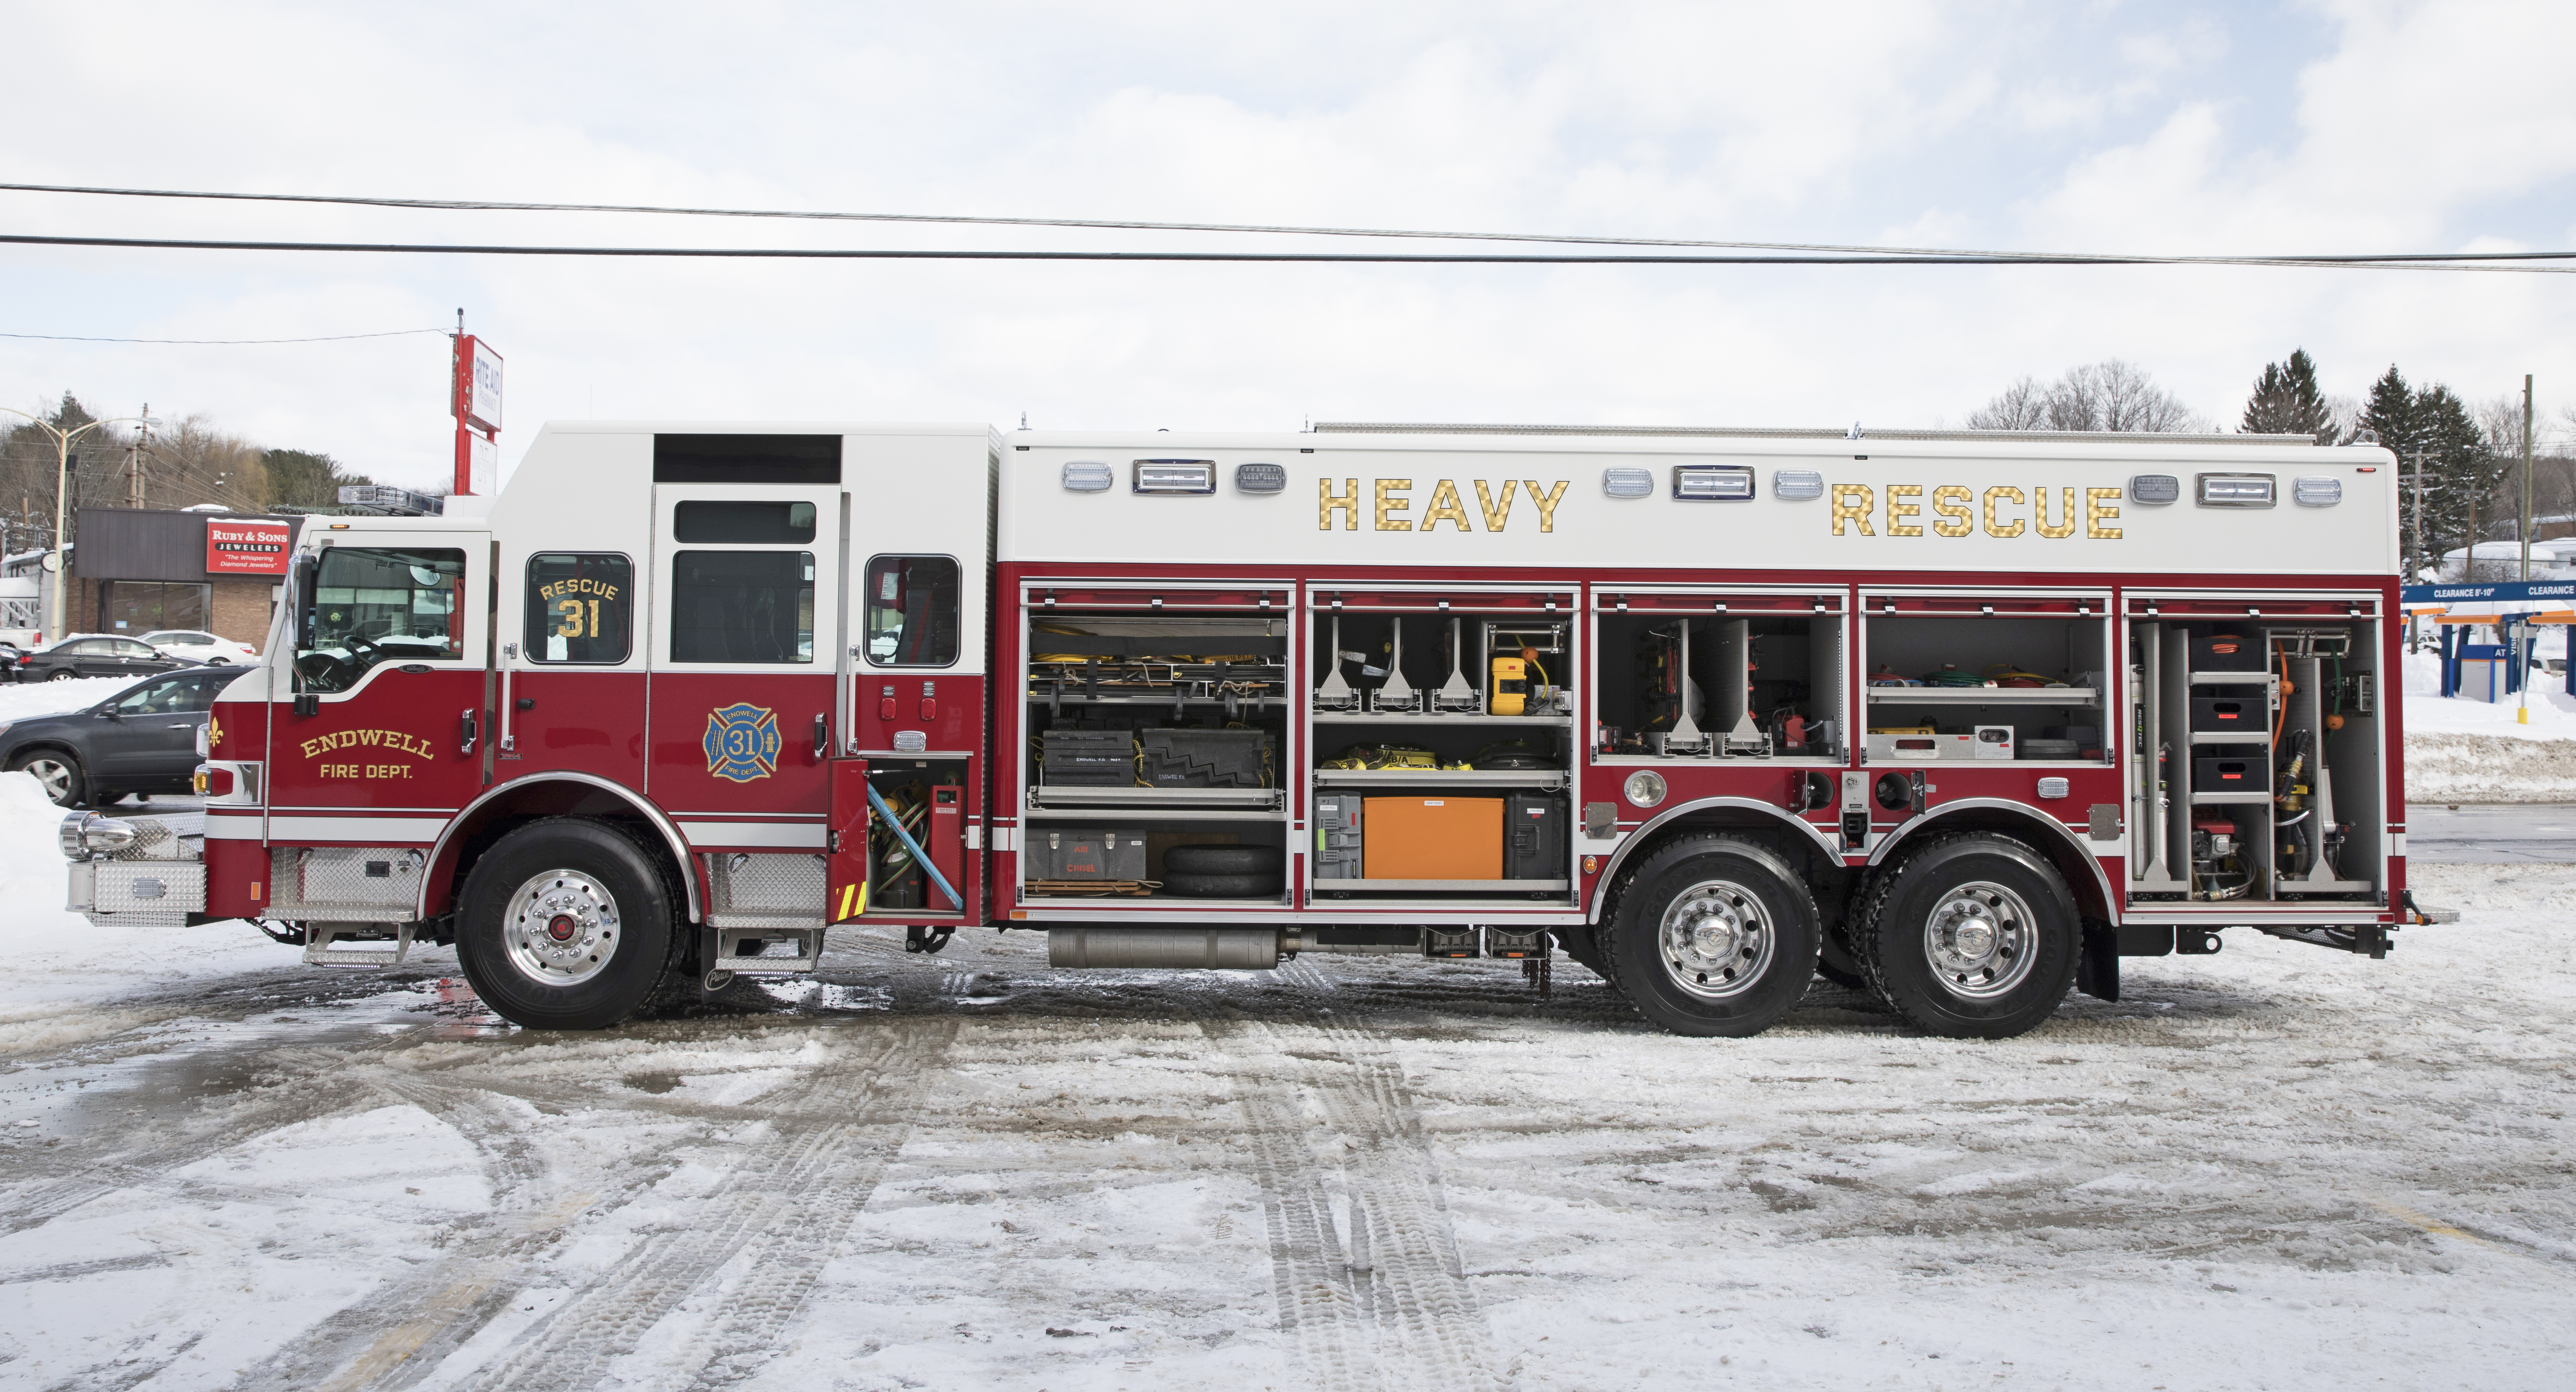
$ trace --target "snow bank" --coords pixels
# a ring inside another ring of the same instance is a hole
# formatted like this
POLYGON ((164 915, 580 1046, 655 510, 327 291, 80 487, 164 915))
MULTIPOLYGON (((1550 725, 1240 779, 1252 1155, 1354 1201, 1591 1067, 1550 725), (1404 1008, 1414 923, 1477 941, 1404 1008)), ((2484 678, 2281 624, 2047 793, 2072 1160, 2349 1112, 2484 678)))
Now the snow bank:
POLYGON ((83 709, 105 699, 139 679, 119 677, 4 684, 0 684, 0 721, 10 721, 83 709))

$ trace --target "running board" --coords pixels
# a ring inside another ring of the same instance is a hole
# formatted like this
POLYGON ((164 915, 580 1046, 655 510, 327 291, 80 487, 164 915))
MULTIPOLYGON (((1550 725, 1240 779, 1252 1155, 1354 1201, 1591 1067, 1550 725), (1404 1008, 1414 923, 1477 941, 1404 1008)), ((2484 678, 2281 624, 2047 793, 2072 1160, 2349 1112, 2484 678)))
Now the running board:
POLYGON ((306 966, 380 968, 403 964, 413 943, 415 923, 406 922, 395 925, 395 935, 392 946, 338 947, 333 943, 343 939, 381 943, 381 938, 356 939, 353 933, 359 929, 381 929, 377 924, 345 924, 306 922, 307 942, 302 960, 306 966))
POLYGON ((715 969, 743 975, 782 975, 818 971, 825 932, 820 927, 799 929, 719 927, 715 930, 718 938, 718 958, 715 969), (762 955, 748 957, 736 955, 740 944, 747 939, 764 943, 762 955), (768 946, 784 942, 794 944, 797 950, 794 956, 772 955, 768 946))

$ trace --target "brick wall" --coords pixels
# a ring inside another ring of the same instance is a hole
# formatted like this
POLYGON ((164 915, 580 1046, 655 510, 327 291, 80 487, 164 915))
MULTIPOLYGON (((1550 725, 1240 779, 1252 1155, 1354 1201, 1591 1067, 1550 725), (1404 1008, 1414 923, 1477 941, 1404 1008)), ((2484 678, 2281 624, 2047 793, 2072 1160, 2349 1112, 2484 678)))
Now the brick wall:
POLYGON ((211 630, 220 636, 259 649, 265 649, 273 606, 271 597, 276 581, 259 579, 219 579, 211 581, 211 630))

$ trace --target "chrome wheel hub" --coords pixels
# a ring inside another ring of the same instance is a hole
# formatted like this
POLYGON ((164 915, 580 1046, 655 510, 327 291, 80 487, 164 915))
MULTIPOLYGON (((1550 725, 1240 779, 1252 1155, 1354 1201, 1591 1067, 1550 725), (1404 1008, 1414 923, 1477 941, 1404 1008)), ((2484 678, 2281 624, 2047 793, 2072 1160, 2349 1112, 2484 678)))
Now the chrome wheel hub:
POLYGON ((584 874, 567 869, 549 871, 527 880, 511 897, 505 909, 502 935, 507 957, 522 975, 545 986, 570 986, 593 978, 612 961, 623 930, 614 899, 602 883, 584 874))
POLYGON ((22 770, 35 777, 50 799, 58 805, 65 805, 70 795, 71 773, 69 766, 56 759, 40 757, 29 762, 22 770))
POLYGON ((1676 897, 1663 915, 1658 934, 1659 957, 1670 980, 1686 993, 1706 999, 1723 999, 1743 993, 1762 977, 1776 949, 1777 931, 1760 901, 1745 887, 1728 881, 1708 881, 1693 885, 1676 897))
POLYGON ((1933 971, 1946 991, 1963 999, 1982 1000, 2004 995, 2026 980, 2034 968, 2037 942, 2035 919, 2026 902, 2010 888, 1990 882, 1971 882, 1951 888, 1932 909, 1924 929, 1925 949, 1933 971))

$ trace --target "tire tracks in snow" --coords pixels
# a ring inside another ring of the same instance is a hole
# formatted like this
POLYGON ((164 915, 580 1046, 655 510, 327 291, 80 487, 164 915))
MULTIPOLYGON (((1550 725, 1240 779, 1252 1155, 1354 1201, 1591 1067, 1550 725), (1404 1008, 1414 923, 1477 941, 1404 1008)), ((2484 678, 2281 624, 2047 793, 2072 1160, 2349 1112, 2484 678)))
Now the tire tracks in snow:
MULTIPOLYGON (((1438 1171, 1398 1062, 1375 1034, 1320 1014, 1294 1023, 1227 1017, 1202 1020, 1202 1027, 1230 1056, 1262 1198, 1280 1323, 1302 1372, 1314 1388, 1495 1392, 1504 1385, 1491 1335, 1464 1274, 1438 1171)), ((1312 967, 1290 962, 1278 974, 1309 998, 1324 995, 1312 967)))

